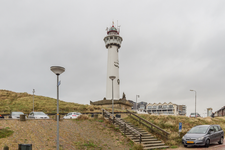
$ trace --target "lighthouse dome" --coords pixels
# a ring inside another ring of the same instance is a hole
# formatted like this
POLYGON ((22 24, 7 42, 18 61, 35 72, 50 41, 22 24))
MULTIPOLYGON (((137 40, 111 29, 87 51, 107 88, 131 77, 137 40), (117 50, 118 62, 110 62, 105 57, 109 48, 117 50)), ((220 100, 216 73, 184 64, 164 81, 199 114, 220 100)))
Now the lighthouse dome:
POLYGON ((107 34, 119 34, 119 33, 115 27, 113 26, 108 30, 107 34))
POLYGON ((111 31, 117 31, 117 29, 113 26, 108 30, 111 31))

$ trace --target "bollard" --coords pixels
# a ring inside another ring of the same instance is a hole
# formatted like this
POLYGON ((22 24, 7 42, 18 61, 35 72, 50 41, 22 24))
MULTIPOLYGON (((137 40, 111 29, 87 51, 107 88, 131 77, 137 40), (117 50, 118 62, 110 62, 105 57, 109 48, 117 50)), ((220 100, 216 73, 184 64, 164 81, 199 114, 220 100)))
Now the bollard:
POLYGON ((91 117, 94 117, 94 115, 95 114, 91 113, 91 117))
POLYGON ((117 119, 118 118, 121 118, 121 115, 120 114, 116 114, 117 119))
POLYGON ((20 121, 26 121, 26 115, 20 115, 20 121))
POLYGON ((18 150, 32 150, 32 144, 18 144, 18 150))
POLYGON ((3 150, 9 150, 9 147, 8 146, 4 146, 3 150))

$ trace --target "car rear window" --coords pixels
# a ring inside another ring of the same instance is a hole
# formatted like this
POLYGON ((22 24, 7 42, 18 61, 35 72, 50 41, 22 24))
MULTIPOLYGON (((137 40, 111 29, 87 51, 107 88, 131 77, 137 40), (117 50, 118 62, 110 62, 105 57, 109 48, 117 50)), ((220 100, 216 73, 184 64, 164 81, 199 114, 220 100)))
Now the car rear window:
POLYGON ((220 126, 214 126, 218 128, 218 131, 221 131, 222 130, 220 126))

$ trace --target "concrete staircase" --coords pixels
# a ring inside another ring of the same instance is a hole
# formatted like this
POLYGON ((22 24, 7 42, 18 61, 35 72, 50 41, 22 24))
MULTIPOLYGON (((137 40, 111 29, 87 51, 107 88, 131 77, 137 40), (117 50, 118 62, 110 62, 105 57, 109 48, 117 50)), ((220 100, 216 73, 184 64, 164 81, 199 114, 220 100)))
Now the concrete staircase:
MULTIPOLYGON (((124 119, 120 119, 123 121, 127 124, 139 131, 142 135, 142 142, 141 142, 144 148, 142 149, 147 150, 156 149, 169 148, 169 146, 166 146, 165 143, 161 142, 163 141, 158 140, 148 132, 136 126, 135 126, 132 124, 123 120, 124 119)), ((132 135, 128 133, 126 133, 126 136, 132 140, 134 142, 139 144, 139 139, 138 139, 132 135)))

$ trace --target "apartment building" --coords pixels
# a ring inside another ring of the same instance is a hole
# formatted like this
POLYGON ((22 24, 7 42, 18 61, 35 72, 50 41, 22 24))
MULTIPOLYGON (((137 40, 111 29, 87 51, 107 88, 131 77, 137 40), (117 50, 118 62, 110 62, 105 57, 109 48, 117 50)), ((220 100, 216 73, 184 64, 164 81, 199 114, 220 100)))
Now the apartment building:
POLYGON ((162 115, 186 115, 186 106, 184 105, 179 105, 169 102, 170 103, 163 102, 165 103, 153 103, 153 104, 151 103, 147 104, 147 108, 146 110, 148 113, 162 115))

